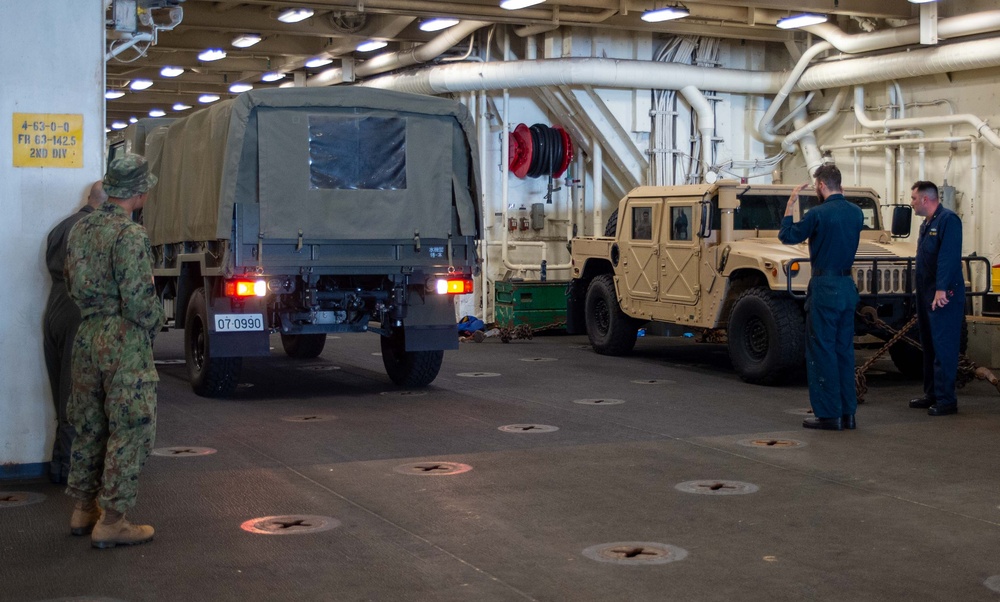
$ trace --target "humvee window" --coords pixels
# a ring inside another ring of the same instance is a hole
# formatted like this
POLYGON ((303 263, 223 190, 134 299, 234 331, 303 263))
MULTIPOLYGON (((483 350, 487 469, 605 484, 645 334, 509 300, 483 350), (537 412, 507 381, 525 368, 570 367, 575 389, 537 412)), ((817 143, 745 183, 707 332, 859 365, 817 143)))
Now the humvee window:
POLYGON ((402 118, 389 118, 369 116, 332 116, 310 115, 308 119, 309 141, 310 189, 360 190, 406 190, 406 121, 402 118))
MULTIPOLYGON (((880 227, 878 221, 878 206, 874 199, 867 197, 848 197, 845 199, 855 204, 861 208, 864 216, 863 228, 867 229, 877 229, 880 227)), ((800 201, 803 216, 811 209, 819 204, 818 197, 809 195, 800 195, 800 201)))
POLYGON ((652 207, 634 207, 632 210, 632 239, 637 240, 652 240, 652 224, 651 219, 652 211, 652 207))
POLYGON ((691 241, 691 231, 690 227, 692 210, 691 206, 684 206, 682 207, 671 207, 671 240, 686 241, 691 241))

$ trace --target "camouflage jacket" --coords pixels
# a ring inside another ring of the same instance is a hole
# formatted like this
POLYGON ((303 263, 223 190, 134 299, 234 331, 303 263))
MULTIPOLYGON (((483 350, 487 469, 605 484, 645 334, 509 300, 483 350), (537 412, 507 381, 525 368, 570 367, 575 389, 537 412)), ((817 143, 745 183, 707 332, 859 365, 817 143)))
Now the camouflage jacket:
POLYGON ((77 223, 68 237, 65 274, 69 294, 79 307, 83 318, 94 316, 119 316, 148 333, 150 346, 164 319, 163 308, 155 292, 152 274, 151 248, 145 229, 133 222, 123 208, 106 201, 95 211, 77 223))

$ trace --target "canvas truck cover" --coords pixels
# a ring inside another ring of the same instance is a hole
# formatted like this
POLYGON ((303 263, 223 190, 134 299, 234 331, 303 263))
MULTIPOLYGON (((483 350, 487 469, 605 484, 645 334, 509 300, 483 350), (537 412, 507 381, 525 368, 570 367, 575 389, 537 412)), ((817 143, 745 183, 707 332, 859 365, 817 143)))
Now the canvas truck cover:
POLYGON ((427 238, 480 235, 481 218, 477 209, 480 187, 475 128, 465 108, 457 102, 432 97, 355 87, 297 88, 250 91, 152 131, 146 141, 146 151, 159 182, 150 195, 144 210, 144 222, 153 245, 232 238, 234 204, 259 211, 260 235, 264 241, 283 239, 381 240, 427 238))

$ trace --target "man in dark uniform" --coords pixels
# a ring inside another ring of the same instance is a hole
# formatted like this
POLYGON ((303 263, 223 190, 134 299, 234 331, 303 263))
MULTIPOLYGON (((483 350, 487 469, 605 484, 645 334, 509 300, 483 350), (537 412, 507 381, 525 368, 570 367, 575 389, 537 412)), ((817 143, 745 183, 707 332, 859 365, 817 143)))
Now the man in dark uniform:
POLYGON ((937 185, 928 181, 918 181, 911 187, 911 204, 916 214, 925 218, 920 228, 916 261, 916 300, 920 341, 923 351, 924 396, 910 401, 910 408, 927 409, 930 416, 940 416, 958 413, 955 386, 957 372, 962 318, 964 314, 965 286, 961 260, 962 226, 959 216, 940 204, 937 185))
POLYGON ((71 447, 75 432, 68 419, 66 409, 71 387, 71 351, 76 332, 81 320, 80 311, 67 292, 64 274, 66 251, 66 241, 73 225, 100 206, 108 197, 103 190, 102 181, 97 181, 91 187, 86 205, 63 220, 51 230, 47 238, 46 263, 52 283, 45 310, 43 325, 43 346, 46 365, 56 412, 57 427, 50 465, 50 480, 54 483, 66 484, 69 472, 71 447))
POLYGON ((814 415, 803 422, 805 428, 831 430, 854 429, 857 403, 855 383, 855 362, 853 345, 854 315, 859 298, 851 273, 864 221, 861 209, 843 197, 841 185, 841 173, 834 165, 826 164, 819 167, 814 174, 816 191, 821 204, 807 212, 799 222, 793 222, 794 209, 804 185, 796 187, 789 198, 778 237, 784 244, 798 244, 808 239, 811 273, 805 307, 807 312, 807 338, 806 353, 810 399, 814 415))
POLYGON ((77 435, 73 445, 67 493, 78 500, 70 521, 71 534, 81 535, 92 532, 91 545, 98 548, 144 543, 153 539, 154 529, 148 525, 133 525, 124 516, 136 503, 139 473, 152 447, 155 431, 157 373, 153 363, 152 342, 163 321, 163 310, 154 289, 150 243, 144 229, 129 217, 144 205, 148 191, 157 181, 149 172, 145 158, 128 153, 110 163, 102 185, 110 199, 74 226, 67 242, 66 279, 69 294, 81 310, 82 320, 74 343, 72 363, 72 390, 67 410, 77 435))

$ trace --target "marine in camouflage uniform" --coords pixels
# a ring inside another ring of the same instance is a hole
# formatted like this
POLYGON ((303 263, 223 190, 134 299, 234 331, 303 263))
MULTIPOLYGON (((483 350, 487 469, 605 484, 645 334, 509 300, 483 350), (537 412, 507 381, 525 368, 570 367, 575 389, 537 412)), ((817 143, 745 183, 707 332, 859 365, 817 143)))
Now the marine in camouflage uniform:
MULTIPOLYGON (((136 504, 139 473, 154 443, 157 375, 153 362, 152 343, 165 318, 153 285, 150 242, 143 228, 131 220, 126 208, 140 208, 150 187, 157 181, 149 173, 144 157, 128 154, 111 163, 103 185, 111 199, 73 227, 67 243, 66 279, 69 293, 80 309, 82 319, 73 348, 72 391, 67 411, 78 435, 74 442, 67 494, 87 502, 95 499, 104 512, 122 515, 136 504)), ((74 534, 85 534, 93 525, 72 523, 74 534)), ((116 543, 142 543, 138 541, 121 541, 116 543)))

